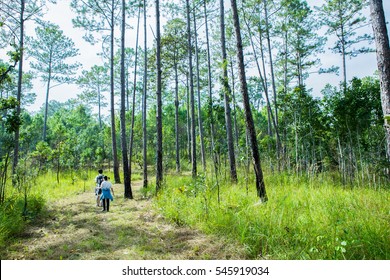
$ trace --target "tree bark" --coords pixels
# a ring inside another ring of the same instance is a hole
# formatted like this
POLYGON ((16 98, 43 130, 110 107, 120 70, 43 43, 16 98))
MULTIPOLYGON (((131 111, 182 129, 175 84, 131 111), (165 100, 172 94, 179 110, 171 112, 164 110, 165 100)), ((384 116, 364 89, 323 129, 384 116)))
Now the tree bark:
POLYGON ((114 93, 115 95, 114 88, 114 26, 114 0, 110 3, 112 4, 111 9, 111 39, 110 46, 111 50, 110 63, 110 86, 111 114, 111 131, 112 145, 113 161, 113 165, 114 177, 115 183, 121 183, 119 172, 119 166, 117 154, 116 132, 115 121, 115 110, 114 93))
MULTIPOLYGON (((17 105, 16 112, 16 116, 20 118, 21 108, 21 100, 22 88, 23 66, 24 44, 24 24, 25 0, 21 0, 20 24, 20 38, 19 49, 20 53, 18 73, 17 97, 18 104, 17 105)), ((18 125, 15 131, 14 144, 14 152, 12 168, 12 174, 16 174, 16 168, 18 164, 19 156, 19 144, 20 132, 20 128, 18 125)))
POLYGON ((157 78, 156 76, 157 88, 156 94, 157 102, 156 124, 157 128, 157 137, 156 160, 156 192, 158 192, 161 187, 163 178, 162 153, 163 153, 162 138, 162 80, 161 73, 162 75, 161 66, 161 46, 160 23, 160 5, 159 0, 156 0, 156 70, 157 78))
POLYGON ((199 133, 201 148, 201 156, 203 168, 203 171, 207 170, 206 169, 206 162, 205 153, 204 142, 203 133, 204 135, 203 129, 203 125, 201 112, 201 108, 200 87, 200 77, 199 64, 199 60, 197 34, 196 15, 195 8, 194 6, 193 13, 194 30, 195 44, 196 68, 197 78, 197 87, 198 115, 198 119, 199 133))
POLYGON ((147 126, 146 122, 147 96, 147 21, 146 0, 143 1, 144 15, 144 70, 143 85, 142 108, 142 116, 143 138, 143 186, 145 189, 148 185, 147 159, 147 126))
POLYGON ((175 141, 176 155, 176 172, 180 174, 181 169, 180 162, 180 155, 179 136, 179 100, 178 93, 179 89, 178 80, 178 64, 176 60, 176 54, 177 50, 175 49, 175 60, 174 64, 175 78, 175 129, 176 137, 175 141))
POLYGON ((386 150, 387 156, 388 161, 390 161, 390 54, 389 41, 384 12, 382 0, 370 0, 370 4, 371 16, 372 23, 376 45, 377 61, 379 73, 381 93, 381 98, 382 108, 384 116, 385 121, 384 122, 387 144, 386 150))
POLYGON ((49 103, 48 105, 49 100, 49 96, 51 80, 51 65, 49 65, 49 73, 47 85, 46 92, 46 96, 44 120, 43 135, 42 139, 44 140, 42 141, 46 141, 47 127, 48 111, 49 103))
POLYGON ((211 66, 211 55, 210 51, 209 32, 208 26, 207 11, 207 4, 205 0, 203 3, 204 12, 205 24, 206 40, 207 54, 208 78, 209 106, 210 129, 211 147, 211 154, 213 159, 215 174, 216 174, 216 178, 218 178, 217 171, 216 156, 214 146, 215 148, 215 130, 214 125, 213 104, 212 87, 211 66))
POLYGON ((190 103, 189 80, 189 74, 187 71, 186 76, 186 103, 187 115, 186 113, 187 121, 187 144, 188 158, 188 162, 191 163, 192 161, 192 155, 191 148, 192 150, 191 139, 191 129, 190 110, 190 103))
POLYGON ((190 9, 189 0, 186 0, 187 16, 187 21, 188 49, 189 71, 190 93, 191 120, 191 150, 192 172, 192 177, 195 178, 197 177, 197 171, 196 150, 196 142, 195 125, 196 127, 195 120, 195 108, 193 79, 192 60, 192 43, 191 36, 190 13, 190 9))
POLYGON ((139 33, 140 15, 141 7, 140 5, 138 11, 137 28, 136 37, 135 56, 134 77, 133 95, 132 98, 132 111, 130 135, 129 152, 129 165, 130 183, 131 185, 132 167, 133 144, 134 140, 134 133, 135 113, 135 103, 137 76, 138 56, 138 47, 139 33))
POLYGON ((243 51, 242 43, 240 26, 237 7, 236 0, 231 0, 231 4, 233 13, 233 19, 236 38, 237 57, 238 65, 239 77, 241 85, 241 89, 242 95, 245 114, 245 118, 247 130, 249 137, 250 143, 252 150, 252 154, 256 179, 256 186, 257 194, 261 201, 262 202, 266 202, 267 198, 264 180, 261 166, 260 157, 253 118, 251 110, 246 79, 243 51))
POLYGON ((220 0, 220 23, 221 41, 222 59, 223 75, 222 79, 223 87, 224 99, 225 115, 225 119, 227 139, 228 151, 231 181, 235 183, 237 182, 237 176, 235 158, 234 147, 234 143, 232 129, 231 110, 230 106, 230 102, 231 90, 228 83, 228 73, 227 68, 228 66, 226 50, 225 27, 224 4, 224 0, 220 0))
POLYGON ((121 46, 121 70, 120 74, 121 84, 121 104, 120 117, 121 137, 122 159, 123 164, 124 186, 124 197, 129 199, 133 199, 131 185, 129 165, 127 149, 126 126, 126 120, 125 116, 126 110, 126 90, 125 86, 126 84, 125 61, 125 33, 126 25, 125 27, 126 7, 126 1, 122 0, 122 11, 121 46))

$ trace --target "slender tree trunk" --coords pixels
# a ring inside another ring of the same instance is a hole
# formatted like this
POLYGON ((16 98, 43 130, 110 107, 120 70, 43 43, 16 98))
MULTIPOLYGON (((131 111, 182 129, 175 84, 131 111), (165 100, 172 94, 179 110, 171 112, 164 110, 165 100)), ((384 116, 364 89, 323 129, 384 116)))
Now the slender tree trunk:
POLYGON ((268 49, 270 65, 271 76, 273 95, 274 99, 275 113, 275 117, 276 125, 278 125, 278 108, 277 104, 276 85, 273 64, 272 51, 270 39, 269 29, 268 12, 267 4, 267 0, 263 0, 264 4, 264 8, 266 25, 266 36, 268 49))
MULTIPOLYGON (((346 60, 346 52, 344 27, 344 24, 341 24, 341 35, 340 33, 341 38, 340 43, 341 43, 342 53, 341 52, 342 58, 342 62, 343 80, 343 85, 344 93, 346 92, 347 80, 346 60)), ((340 22, 344 22, 343 15, 340 7, 339 12, 340 13, 339 16, 340 22)))
POLYGON ((132 100, 132 110, 131 125, 130 134, 129 155, 129 166, 130 182, 131 184, 132 168, 132 159, 133 151, 134 133, 135 113, 135 103, 137 76, 138 55, 138 48, 139 32, 140 16, 141 6, 139 6, 138 13, 137 26, 136 39, 135 56, 134 77, 134 84, 132 100))
POLYGON ((198 119, 199 133, 201 148, 201 155, 203 170, 204 172, 206 169, 206 162, 205 153, 204 142, 203 133, 204 135, 203 129, 203 125, 201 112, 201 108, 200 87, 200 77, 199 64, 199 60, 197 35, 196 14, 196 10, 194 6, 193 15, 194 28, 195 46, 196 65, 197 87, 197 91, 198 113, 198 119))
POLYGON ((110 46, 111 50, 110 63, 110 88, 111 110, 111 131, 112 145, 113 161, 113 165, 114 177, 115 183, 121 183, 119 172, 119 165, 117 153, 116 133, 115 118, 115 109, 114 94, 115 96, 114 87, 114 26, 114 0, 110 3, 112 4, 111 15, 111 37, 110 46))
MULTIPOLYGON (((274 72, 272 53, 270 38, 269 27, 268 15, 267 0, 263 0, 264 5, 264 9, 266 25, 266 35, 268 50, 270 66, 271 76, 273 95, 275 111, 275 124, 276 124, 275 128, 278 127, 278 105, 277 101, 276 84, 274 72)), ((277 142, 276 148, 277 152, 277 161, 278 169, 280 172, 280 144, 278 140, 277 142)))
POLYGON ((195 125, 196 127, 195 120, 195 108, 194 93, 192 61, 192 45, 191 34, 190 13, 190 9, 189 0, 186 0, 187 15, 187 19, 188 49, 189 71, 190 93, 191 120, 191 141, 192 139, 191 147, 192 175, 193 179, 197 177, 197 171, 196 150, 196 140, 195 125))
POLYGON ((189 81, 189 75, 187 71, 186 78, 186 95, 187 119, 187 140, 188 158, 188 162, 191 163, 192 161, 192 155, 191 151, 192 147, 191 142, 191 126, 190 107, 190 100, 189 81))
POLYGON ((162 75, 161 64, 161 46, 160 23, 160 4, 159 0, 156 0, 156 73, 157 75, 156 80, 157 86, 156 84, 157 89, 156 93, 157 103, 156 125, 157 127, 157 138, 156 161, 156 192, 158 192, 161 187, 163 178, 163 171, 162 158, 163 154, 162 135, 162 80, 161 73, 162 75))
POLYGON ((207 52, 208 82, 209 104, 209 111, 210 125, 211 151, 211 155, 213 160, 214 166, 214 170, 216 175, 217 183, 218 185, 218 176, 216 156, 215 145, 215 130, 214 126, 213 103, 212 88, 211 65, 211 55, 210 51, 209 32, 208 26, 207 7, 207 1, 203 1, 204 15, 205 21, 206 43, 207 52))
POLYGON ((46 141, 47 127, 48 112, 49 102, 49 96, 51 80, 51 66, 50 64, 49 69, 48 81, 47 83, 45 105, 44 123, 43 130, 43 141, 46 141))
POLYGON ((176 137, 175 141, 176 155, 176 172, 180 174, 181 169, 180 164, 180 155, 179 136, 179 100, 178 93, 179 89, 178 82, 178 65, 176 59, 176 50, 175 53, 175 60, 174 64, 175 78, 175 129, 176 137))
POLYGON ((236 0, 231 0, 231 4, 233 13, 233 19, 236 38, 237 58, 238 63, 239 79, 240 79, 242 96, 245 114, 245 119, 250 142, 252 150, 252 154, 256 179, 256 186, 257 194, 262 202, 266 202, 267 198, 264 180, 261 166, 260 157, 253 118, 251 110, 246 79, 244 59, 240 27, 238 14, 236 0))
POLYGON ((126 115, 125 117, 126 109, 126 90, 125 86, 126 84, 125 61, 125 31, 126 27, 125 23, 126 11, 126 1, 122 0, 122 15, 121 38, 121 60, 120 65, 121 69, 120 73, 121 85, 121 102, 120 119, 121 137, 122 159, 123 164, 124 186, 124 197, 129 199, 133 199, 131 185, 128 156, 127 146, 126 127, 126 115))
POLYGON ((102 130, 102 126, 101 109, 101 95, 100 84, 98 84, 97 92, 98 102, 98 113, 99 127, 100 131, 102 130))
POLYGON ((229 86, 228 80, 227 63, 226 45, 225 32, 224 0, 220 0, 220 23, 221 39, 222 61, 223 75, 222 79, 223 87, 224 99, 225 115, 225 119, 227 138, 228 151, 230 172, 231 181, 235 183, 237 182, 237 176, 235 159, 234 144, 232 129, 231 113, 230 102, 231 90, 229 86))
POLYGON ((233 62, 231 59, 230 63, 232 82, 232 89, 233 107, 233 116, 235 136, 236 146, 236 152, 239 153, 239 133, 237 123, 237 111, 235 89, 234 68, 233 70, 233 62))
POLYGON ((381 98, 382 108, 384 116, 385 122, 384 122, 387 144, 386 150, 387 156, 388 161, 390 161, 390 54, 389 41, 384 12, 382 0, 370 0, 371 17, 376 45, 377 62, 379 73, 381 93, 381 98))
MULTIPOLYGON (((22 83, 23 71, 23 67, 24 45, 24 26, 25 18, 24 20, 25 4, 25 0, 21 0, 20 22, 20 37, 19 50, 20 54, 19 63, 18 74, 17 97, 18 102, 16 110, 16 116, 20 118, 21 108, 22 83)), ((18 163, 19 157, 19 144, 20 132, 20 128, 18 125, 15 131, 14 146, 14 152, 12 168, 12 174, 15 174, 18 163)))
POLYGON ((147 189, 148 183, 147 160, 147 128, 146 117, 147 111, 146 113, 147 107, 147 13, 146 0, 143 0, 144 15, 144 70, 143 85, 142 108, 142 116, 143 138, 143 187, 147 189))

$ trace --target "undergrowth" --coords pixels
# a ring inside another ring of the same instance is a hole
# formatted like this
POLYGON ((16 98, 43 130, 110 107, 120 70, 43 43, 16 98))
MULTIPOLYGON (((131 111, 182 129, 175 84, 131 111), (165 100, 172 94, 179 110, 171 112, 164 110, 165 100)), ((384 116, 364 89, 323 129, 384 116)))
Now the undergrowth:
MULTIPOLYGON (((352 188, 335 185, 330 176, 323 175, 309 179, 286 174, 270 175, 265 178, 267 194, 269 199, 267 203, 260 203, 256 195, 254 184, 249 184, 247 189, 245 179, 234 185, 225 182, 219 186, 209 178, 201 175, 195 180, 187 176, 169 176, 162 191, 156 200, 156 206, 169 219, 178 225, 186 225, 198 228, 205 232, 227 236, 239 241, 246 247, 249 258, 258 259, 390 259, 390 189, 352 188)), ((252 177, 249 181, 254 182, 252 177)))
POLYGON ((49 171, 47 173, 36 176, 27 176, 24 181, 21 188, 12 186, 10 180, 8 182, 4 203, 0 205, 0 246, 6 244, 7 239, 23 234, 25 227, 31 223, 35 223, 40 216, 44 215, 47 203, 62 198, 78 194, 86 191, 90 191, 94 189, 94 179, 96 175, 94 172, 84 171, 78 172, 64 172, 60 174, 59 183, 57 180, 57 173, 49 171), (30 187, 22 187, 27 185, 30 187))

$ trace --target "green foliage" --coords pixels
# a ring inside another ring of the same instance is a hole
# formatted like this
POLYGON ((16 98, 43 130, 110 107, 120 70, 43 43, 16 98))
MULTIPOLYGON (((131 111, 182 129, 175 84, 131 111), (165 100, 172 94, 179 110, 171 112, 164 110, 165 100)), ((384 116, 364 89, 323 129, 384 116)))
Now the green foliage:
POLYGON ((13 133, 21 124, 21 120, 17 113, 16 114, 16 110, 18 103, 16 99, 12 97, 6 99, 4 98, 0 98, 0 112, 3 116, 2 120, 1 118, 0 121, 1 124, 4 120, 4 125, 7 132, 9 133, 13 133))
POLYGON ((70 64, 66 63, 67 59, 77 56, 78 52, 71 38, 65 36, 58 25, 46 22, 40 21, 40 25, 35 30, 37 38, 29 38, 28 41, 29 46, 28 53, 36 60, 30 63, 31 67, 38 72, 42 80, 46 83, 51 81, 59 83, 69 82, 71 76, 75 74, 80 65, 79 63, 74 63, 70 64))
POLYGON ((388 241, 390 230, 388 222, 390 210, 388 202, 390 196, 389 189, 375 190, 365 187, 357 189, 347 189, 333 183, 330 174, 310 179, 286 174, 281 174, 266 177, 267 193, 270 199, 266 204, 260 204, 257 199, 253 185, 247 194, 241 181, 238 185, 222 184, 220 194, 221 200, 218 205, 217 190, 210 178, 204 178, 194 181, 188 177, 169 177, 156 202, 156 207, 163 212, 166 217, 180 226, 185 225, 198 228, 206 232, 227 236, 240 242, 246 247, 249 258, 284 259, 390 259, 390 245, 388 241))
POLYGON ((0 206, 0 246, 5 246, 8 240, 23 234, 27 226, 35 224, 46 215, 46 204, 56 200, 78 194, 85 191, 91 191, 94 187, 94 179, 95 173, 88 170, 82 170, 75 172, 63 172, 60 174, 61 178, 60 183, 57 182, 57 173, 49 171, 42 175, 36 176, 36 170, 19 167, 17 178, 19 182, 16 188, 10 187, 6 189, 6 195, 7 199, 0 206), (27 207, 26 208, 25 191, 28 191, 27 207), (85 182, 89 182, 86 189, 85 182))
POLYGON ((373 40, 372 35, 366 34, 360 35, 355 31, 367 24, 367 18, 362 15, 362 11, 366 7, 368 2, 364 0, 349 0, 345 1, 335 0, 330 0, 318 9, 320 18, 324 25, 328 26, 327 35, 331 34, 336 35, 337 39, 333 46, 332 51, 346 56, 353 57, 361 53, 366 53, 374 50, 364 47, 352 48, 355 46, 367 41, 370 42, 373 40))

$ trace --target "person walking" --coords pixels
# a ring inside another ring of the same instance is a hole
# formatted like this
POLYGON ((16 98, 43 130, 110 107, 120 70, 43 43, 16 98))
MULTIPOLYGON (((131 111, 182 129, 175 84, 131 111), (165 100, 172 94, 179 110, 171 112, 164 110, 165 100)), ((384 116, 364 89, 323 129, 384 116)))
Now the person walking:
POLYGON ((103 203, 103 207, 102 211, 104 211, 109 212, 110 200, 113 201, 114 191, 111 182, 108 181, 108 177, 104 175, 104 179, 101 185, 101 188, 102 192, 100 198, 100 199, 103 203))
POLYGON ((98 174, 95 179, 96 186, 95 190, 96 202, 96 206, 101 206, 101 203, 100 198, 102 190, 101 189, 101 185, 104 179, 103 171, 104 170, 100 169, 98 170, 98 174))

